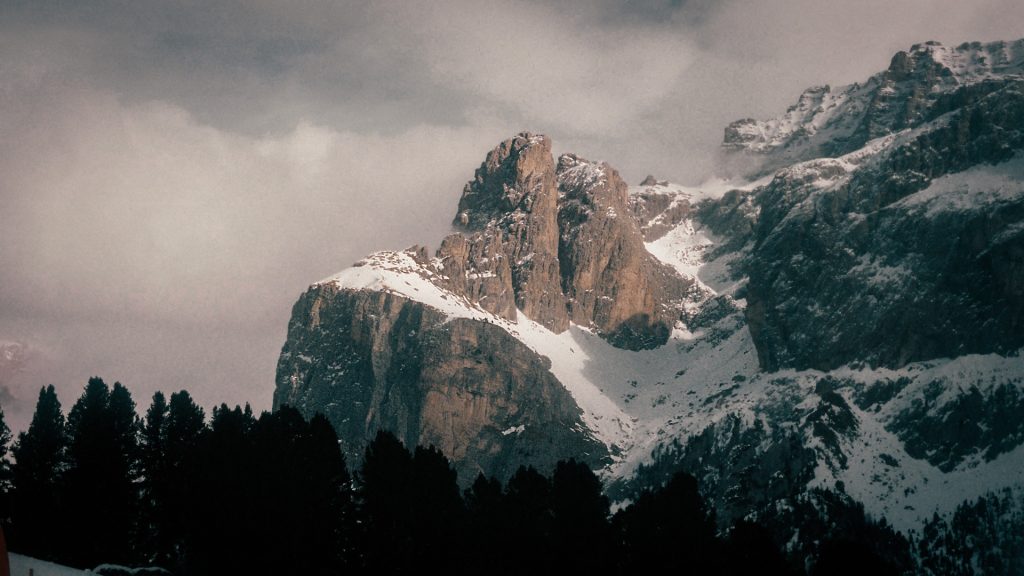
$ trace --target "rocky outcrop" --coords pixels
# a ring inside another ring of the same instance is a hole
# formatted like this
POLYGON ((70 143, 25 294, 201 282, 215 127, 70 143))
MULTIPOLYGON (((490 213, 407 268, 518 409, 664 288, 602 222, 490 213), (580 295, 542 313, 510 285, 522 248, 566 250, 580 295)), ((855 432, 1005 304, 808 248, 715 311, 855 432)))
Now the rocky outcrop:
POLYGON ((477 169, 473 180, 466 184, 459 203, 454 225, 468 235, 470 243, 499 244, 510 266, 516 305, 526 316, 559 333, 568 327, 569 319, 560 285, 558 251, 557 192, 550 138, 524 133, 502 143, 489 152, 483 164, 477 169))
POLYGON ((465 480, 480 471, 502 477, 524 463, 546 469, 560 459, 576 456, 595 466, 604 465, 613 446, 596 440, 583 422, 579 405, 550 371, 550 362, 512 335, 519 313, 554 332, 565 332, 571 321, 593 330, 614 345, 632 350, 663 345, 680 314, 673 302, 688 284, 646 252, 638 225, 629 212, 626 186, 612 168, 565 155, 556 169, 549 138, 523 133, 494 147, 464 189, 454 224, 458 232, 446 237, 434 255, 419 245, 403 253, 380 253, 311 288, 295 306, 287 340, 278 365, 275 406, 293 405, 308 415, 322 411, 335 426, 350 458, 358 459, 364 443, 380 429, 390 429, 408 444, 434 444, 453 460, 465 480))
POLYGON ((1019 380, 990 387, 984 391, 974 384, 945 404, 936 402, 947 391, 942 382, 934 381, 924 388, 921 399, 895 416, 889 428, 903 440, 908 454, 927 461, 948 473, 966 460, 991 461, 1024 443, 1024 390, 1019 380))
POLYGON ((462 234, 454 234, 445 238, 437 252, 437 258, 445 287, 455 293, 464 295, 479 307, 500 317, 512 320, 517 319, 516 296, 509 258, 505 252, 500 233, 492 228, 469 238, 462 234))
POLYGON ((313 286, 295 304, 286 342, 278 364, 274 406, 291 405, 306 414, 324 413, 335 427, 350 462, 359 462, 366 442, 381 428, 392 431, 408 445, 434 445, 453 460, 463 482, 470 482, 479 471, 505 479, 521 465, 532 465, 547 471, 557 460, 574 457, 599 468, 609 455, 606 446, 593 438, 582 423, 576 402, 549 371, 550 363, 495 324, 464 318, 453 319, 431 307, 388 292, 344 289, 331 282, 313 286))
POLYGON ((446 237, 437 253, 448 288, 502 317, 515 320, 517 310, 555 332, 565 331, 570 321, 595 330, 617 346, 629 349, 650 348, 664 343, 678 318, 677 301, 689 283, 647 253, 628 196, 628 188, 613 168, 569 155, 561 156, 557 168, 551 156, 551 141, 546 137, 523 133, 494 148, 463 191, 454 225, 462 232, 446 237))
POLYGON ((577 324, 592 327, 616 346, 629 349, 651 348, 665 342, 680 313, 673 300, 679 300, 689 285, 670 268, 659 262, 646 251, 636 220, 630 216, 628 188, 615 170, 606 164, 591 162, 570 154, 560 156, 558 164, 558 181, 560 200, 558 219, 560 231, 559 257, 562 274, 562 287, 567 297, 570 319, 577 324))
POLYGON ((830 369, 858 360, 895 368, 912 361, 971 353, 1008 352, 1024 345, 1024 196, 1016 162, 998 166, 1024 147, 1024 81, 1010 78, 977 99, 963 97, 961 107, 865 156, 815 160, 781 171, 757 199, 760 209, 755 246, 749 258, 748 321, 764 369, 772 370, 784 367, 830 369))
POLYGON ((723 149, 759 159, 753 174, 766 174, 794 163, 824 157, 836 157, 861 149, 871 140, 928 122, 963 105, 963 97, 976 97, 994 87, 990 81, 1024 73, 1024 39, 1012 42, 966 43, 954 48, 931 42, 914 45, 909 51, 895 53, 888 69, 872 77, 865 83, 838 87, 822 86, 807 89, 783 116, 767 121, 760 121, 748 118, 734 122, 725 129, 723 149))
POLYGON ((686 199, 680 198, 659 183, 649 184, 642 184, 640 189, 630 194, 628 202, 631 213, 640 226, 641 233, 645 242, 652 242, 662 237, 692 215, 695 207, 686 199))
POLYGON ((504 477, 522 463, 546 468, 559 458, 574 457, 605 468, 615 497, 629 498, 684 468, 699 478, 724 527, 739 518, 816 517, 781 539, 808 547, 824 533, 814 510, 860 501, 871 514, 908 530, 956 505, 949 498, 975 498, 981 486, 1020 483, 1024 400, 1024 136, 1024 78, 1024 45, 1020 43, 944 48, 928 43, 894 58, 889 70, 858 86, 809 90, 782 119, 733 125, 733 148, 765 158, 773 178, 700 187, 669 185, 649 178, 631 195, 613 168, 569 154, 552 160, 550 140, 523 133, 492 149, 463 192, 452 233, 437 250, 379 254, 311 288, 296 306, 278 369, 275 403, 328 414, 352 459, 379 427, 394 430, 406 443, 435 444, 454 460, 464 482, 480 471, 504 477))

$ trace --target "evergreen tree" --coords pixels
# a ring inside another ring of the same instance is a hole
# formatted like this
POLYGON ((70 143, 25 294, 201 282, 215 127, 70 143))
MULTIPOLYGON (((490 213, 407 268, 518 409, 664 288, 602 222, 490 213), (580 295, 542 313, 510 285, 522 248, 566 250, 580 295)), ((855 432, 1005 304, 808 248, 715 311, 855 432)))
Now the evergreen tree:
POLYGON ((608 519, 610 511, 609 500, 604 496, 601 482, 586 464, 572 460, 558 462, 552 477, 551 486, 552 520, 552 544, 557 553, 557 567, 560 571, 598 573, 607 569, 614 561, 614 543, 608 519))
POLYGON ((275 412, 262 414, 253 430, 253 448, 256 455, 256 499, 262 503, 262 511, 275 521, 273 529, 260 531, 253 554, 261 556, 261 568, 271 573, 335 574, 343 569, 343 522, 352 515, 348 509, 349 479, 334 431, 322 416, 308 423, 297 410, 285 405, 275 412))
POLYGON ((457 473, 441 451, 432 446, 425 448, 419 445, 413 453, 408 524, 412 533, 413 544, 412 556, 417 565, 436 565, 453 566, 459 562, 461 550, 460 542, 465 513, 464 506, 457 482, 457 473))
POLYGON ((253 498, 260 502, 264 512, 275 524, 253 535, 258 540, 254 542, 261 555, 260 561, 267 573, 312 573, 317 567, 311 564, 310 551, 305 548, 308 531, 307 479, 299 475, 309 470, 300 470, 304 460, 302 440, 307 431, 307 424, 297 411, 287 406, 274 413, 263 413, 252 430, 254 478, 260 479, 251 488, 253 498))
POLYGON ((198 463, 199 445, 206 429, 204 412, 186 390, 171 394, 159 442, 162 452, 153 476, 153 489, 157 491, 156 522, 158 538, 153 564, 178 567, 185 553, 185 542, 189 522, 202 522, 200 518, 190 517, 191 504, 199 487, 203 472, 198 463))
POLYGON ((147 410, 143 424, 141 449, 143 462, 147 464, 146 469, 155 467, 157 460, 165 454, 164 441, 166 434, 166 423, 169 410, 165 396, 162 391, 156 391, 153 396, 150 406, 147 410))
POLYGON ((64 546, 64 535, 61 530, 64 518, 61 510, 59 488, 66 466, 67 439, 64 416, 53 385, 41 389, 33 417, 28 430, 19 434, 17 442, 12 450, 15 461, 12 474, 13 504, 9 542, 12 550, 42 559, 55 559, 64 546))
POLYGON ((818 558, 811 572, 812 576, 860 576, 864 575, 879 576, 896 576, 902 573, 893 563, 877 554, 868 543, 858 539, 834 538, 825 541, 821 546, 818 553, 818 558))
POLYGON ((140 451, 139 440, 141 429, 141 424, 137 416, 135 403, 128 389, 119 382, 115 382, 111 390, 109 404, 110 415, 119 452, 127 457, 127 463, 131 465, 129 473, 133 480, 137 477, 140 451))
POLYGON ((127 389, 118 383, 112 391, 101 378, 91 378, 81 396, 69 412, 68 421, 69 446, 68 451, 68 470, 64 480, 68 516, 67 523, 71 537, 65 544, 64 560, 73 566, 90 567, 104 562, 126 564, 133 562, 128 543, 132 541, 138 497, 134 480, 137 469, 137 431, 134 404, 127 389))
POLYGON ((363 551, 363 563, 370 573, 410 573, 417 568, 405 554, 396 554, 396 550, 408 550, 412 548, 413 535, 408 522, 409 505, 411 500, 412 457, 401 442, 390 432, 379 431, 373 441, 367 446, 359 477, 360 517, 364 530, 359 543, 363 551))
POLYGON ((9 520, 11 512, 10 504, 12 472, 9 454, 11 440, 12 438, 10 430, 6 423, 3 409, 0 405, 0 524, 6 526, 9 520))
MULTIPOLYGON (((196 489, 185 505, 186 549, 182 552, 183 572, 196 575, 239 573, 254 574, 260 571, 261 557, 252 553, 252 544, 262 530, 269 530, 272 526, 260 509, 265 503, 257 500, 254 485, 261 480, 254 474, 256 455, 253 450, 250 434, 256 423, 250 409, 230 408, 223 404, 213 410, 209 429, 200 438, 194 460, 190 459, 186 476, 196 489)), ((174 401, 172 397, 171 410, 173 414, 174 401)))
POLYGON ((304 453, 305 461, 299 473, 310 481, 306 491, 311 509, 309 525, 311 534, 308 545, 319 552, 318 565, 323 572, 336 574, 346 567, 354 565, 356 558, 354 547, 355 519, 352 496, 352 480, 334 428, 324 415, 317 414, 309 421, 308 446, 304 453))
POLYGON ((168 410, 165 395, 158 390, 154 395, 150 406, 147 410, 142 429, 142 438, 140 448, 140 464, 142 472, 142 487, 140 497, 139 539, 140 557, 148 564, 169 566, 169 552, 170 546, 167 540, 166 523, 162 518, 168 496, 166 457, 166 422, 168 410))
POLYGON ((507 483, 504 497, 502 519, 505 529, 507 555, 501 565, 503 569, 512 569, 514 559, 521 558, 522 566, 530 570, 541 570, 548 566, 552 565, 554 552, 551 539, 552 529, 552 497, 550 480, 531 467, 520 467, 507 483))
POLYGON ((412 455, 393 434, 381 431, 367 447, 360 477, 360 517, 365 527, 361 544, 366 568, 372 572, 395 573, 411 573, 420 571, 423 565, 456 565, 461 561, 462 547, 458 545, 462 538, 465 512, 454 469, 446 457, 434 447, 418 447, 412 455), (402 550, 403 554, 395 554, 395 550, 402 550))
POLYGON ((501 482, 493 477, 489 478, 480 473, 472 485, 463 493, 467 514, 466 527, 468 566, 485 566, 492 564, 506 552, 507 543, 504 535, 505 525, 502 519, 503 493, 501 482))
POLYGON ((773 540, 770 532, 760 524, 740 519, 733 527, 729 533, 724 556, 725 564, 725 573, 729 575, 742 576, 750 574, 763 573, 783 576, 796 573, 787 563, 785 558, 780 549, 773 540))
POLYGON ((130 554, 120 557, 126 561, 137 562, 142 560, 141 551, 137 544, 141 537, 139 530, 138 519, 140 510, 141 458, 140 440, 141 430, 141 422, 137 415, 135 403, 128 389, 116 381, 111 390, 109 402, 109 410, 118 457, 116 474, 112 474, 112 480, 117 483, 110 487, 123 496, 112 501, 111 520, 131 535, 123 541, 122 545, 131 547, 130 554))
POLYGON ((622 561, 624 573, 664 572, 685 566, 695 575, 716 572, 720 555, 713 513, 700 495, 696 479, 682 471, 675 474, 662 489, 642 493, 632 505, 618 513, 615 518, 623 545, 622 561))

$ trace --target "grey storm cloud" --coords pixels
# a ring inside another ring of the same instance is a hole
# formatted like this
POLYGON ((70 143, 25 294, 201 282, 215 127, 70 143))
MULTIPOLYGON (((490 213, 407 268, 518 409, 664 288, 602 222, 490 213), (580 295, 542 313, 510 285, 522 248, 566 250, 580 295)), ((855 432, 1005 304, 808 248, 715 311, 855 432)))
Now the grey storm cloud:
POLYGON ((291 303, 308 284, 345 267, 371 250, 437 242, 446 231, 463 184, 491 146, 520 129, 548 133, 559 149, 609 161, 633 181, 648 173, 693 184, 713 174, 723 126, 736 118, 778 114, 808 85, 856 82, 885 67, 893 52, 931 38, 948 43, 1015 38, 1024 30, 1024 11, 1016 0, 961 2, 931 0, 831 2, 796 0, 533 2, 299 2, 237 1, 0 2, 0 339, 28 343, 32 358, 4 383, 3 405, 18 427, 27 422, 38 386, 54 382, 68 407, 91 374, 126 383, 143 407, 154 390, 190 389, 203 404, 252 402, 256 409, 269 408, 277 352, 283 342, 291 303))

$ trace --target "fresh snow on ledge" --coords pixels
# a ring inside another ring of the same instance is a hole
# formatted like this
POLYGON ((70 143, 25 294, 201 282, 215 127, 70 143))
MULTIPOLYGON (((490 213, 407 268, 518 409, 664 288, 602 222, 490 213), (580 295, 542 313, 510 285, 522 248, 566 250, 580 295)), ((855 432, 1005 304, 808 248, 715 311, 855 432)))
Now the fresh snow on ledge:
POLYGON ((434 308, 451 319, 464 318, 488 322, 496 325, 551 362, 550 371, 570 393, 583 412, 583 423, 616 454, 622 454, 614 469, 634 467, 653 447, 685 422, 692 428, 701 428, 711 423, 707 415, 690 412, 691 419, 678 417, 694 399, 718 392, 721 382, 729 382, 738 375, 747 378, 757 372, 757 356, 746 329, 737 332, 723 342, 711 345, 698 341, 703 334, 681 329, 674 330, 668 344, 652 350, 632 351, 615 348, 589 329, 574 324, 558 335, 519 312, 517 321, 510 321, 492 314, 430 281, 439 277, 435 271, 416 262, 408 253, 378 252, 353 266, 316 284, 332 284, 341 289, 389 292, 434 308))
MULTIPOLYGON (((833 469, 822 458, 811 486, 834 487, 837 481, 875 517, 885 517, 899 530, 917 529, 935 513, 947 514, 962 502, 1003 487, 1024 484, 1024 446, 987 461, 968 460, 949 473, 908 455, 901 440, 885 427, 922 394, 921 387, 936 379, 1005 382, 1024 374, 1021 356, 977 355, 912 364, 896 370, 845 367, 829 372, 787 370, 768 374, 759 371, 756 350, 745 325, 735 328, 742 319, 731 313, 714 326, 699 329, 677 324, 667 344, 653 350, 629 351, 615 348, 593 332, 576 324, 558 335, 519 313, 517 322, 501 319, 442 287, 444 280, 436 263, 419 263, 407 252, 380 252, 317 284, 332 284, 341 289, 389 292, 434 308, 450 318, 466 318, 495 324, 551 362, 551 372, 579 404, 585 426, 616 455, 613 465, 601 474, 612 477, 628 477, 660 444, 693 436, 732 415, 749 424, 766 417, 762 411, 785 394, 798 394, 807 402, 816 402, 815 384, 828 375, 861 386, 906 377, 913 382, 877 412, 858 409, 849 386, 840 390, 858 422, 858 434, 843 441, 842 449, 850 464, 846 469, 833 469)), ((901 201, 902 208, 935 211, 968 208, 978 201, 990 202, 1021 195, 1024 159, 1019 158, 994 166, 985 166, 937 179, 931 186, 901 201)), ((728 279, 727 266, 734 253, 709 262, 705 256, 720 241, 692 221, 685 221, 647 247, 654 256, 703 284, 708 297, 731 293, 744 279, 728 279)), ((850 171, 878 155, 892 139, 906 139, 910 131, 878 140, 839 161, 848 163, 850 171)), ((653 191, 679 194, 675 201, 696 202, 721 195, 677 186, 655 186, 653 191)), ((957 397, 952 388, 935 402, 943 404, 957 397)), ((508 428, 503 434, 520 434, 519 428, 508 428)), ((684 304, 699 307, 708 299, 684 304)))
POLYGON ((990 208, 995 205, 1018 201, 1024 194, 1024 155, 1019 154, 1007 161, 994 165, 980 165, 961 172, 950 174, 934 179, 926 188, 899 201, 897 205, 910 210, 925 209, 927 216, 931 217, 950 212, 970 212, 990 208))
POLYGON ((611 448, 621 450, 631 444, 632 430, 632 419, 603 394, 593 383, 582 376, 587 358, 575 338, 587 338, 582 334, 587 331, 575 326, 561 334, 556 334, 520 313, 517 321, 510 321, 487 312, 467 300, 431 282, 431 278, 439 278, 436 272, 416 262, 408 252, 376 252, 352 267, 321 281, 315 285, 332 284, 342 289, 383 291, 405 297, 436 309, 450 318, 464 318, 488 322, 499 326, 541 355, 547 356, 552 362, 551 372, 568 390, 583 412, 583 421, 596 437, 611 448), (574 347, 581 349, 577 355, 574 347))

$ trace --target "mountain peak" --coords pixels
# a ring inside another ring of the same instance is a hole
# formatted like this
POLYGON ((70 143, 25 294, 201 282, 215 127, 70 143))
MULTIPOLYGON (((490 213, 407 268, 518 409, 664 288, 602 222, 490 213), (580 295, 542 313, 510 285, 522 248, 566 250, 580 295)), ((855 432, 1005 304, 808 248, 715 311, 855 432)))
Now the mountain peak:
POLYGON ((535 212, 543 216, 544 209, 553 209, 554 173, 555 169, 551 155, 551 140, 545 136, 524 132, 505 140, 488 152, 483 163, 477 169, 473 178, 464 187, 454 224, 458 228, 466 230, 481 230, 490 223, 509 219, 513 213, 529 214, 535 212))
POLYGON ((823 157, 836 157, 861 149, 871 140, 917 126, 952 109, 958 99, 974 99, 996 88, 998 84, 1018 80, 1024 72, 1024 39, 1011 42, 965 43, 952 49, 934 41, 916 44, 908 51, 896 52, 886 70, 871 77, 866 82, 836 87, 826 85, 808 88, 783 115, 767 120, 741 119, 726 126, 722 147, 732 153, 740 153, 756 158, 759 163, 749 176, 760 176, 793 163, 823 157))
MULTIPOLYGON (((692 188, 647 180, 631 191, 611 165, 568 153, 553 159, 550 138, 520 133, 493 147, 465 187, 452 233, 433 257, 424 249, 378 254, 307 292, 296 306, 278 371, 276 401, 326 413, 354 452, 380 426, 399 431, 406 442, 435 444, 456 459, 461 473, 507 474, 520 464, 547 465, 557 458, 580 456, 604 468, 619 498, 664 482, 663 474, 685 468, 701 480, 723 522, 759 513, 795 514, 793 505, 823 486, 863 502, 867 511, 908 530, 988 491, 1022 483, 1024 465, 1024 287, 1024 158, 1024 41, 948 46, 929 41, 894 55, 888 67, 861 84, 810 87, 777 119, 736 121, 726 129, 726 148, 762 157, 764 178, 711 182, 692 188)), ((793 542, 819 535, 798 529, 793 542)))
POLYGON ((976 42, 963 43, 955 47, 948 47, 936 41, 930 41, 913 45, 908 52, 898 52, 891 61, 889 71, 898 73, 905 72, 908 66, 936 65, 945 71, 960 84, 975 82, 994 77, 1020 74, 1024 73, 1024 39, 1013 41, 998 41, 986 43, 976 42))

